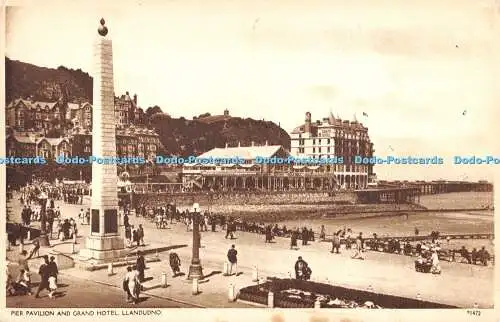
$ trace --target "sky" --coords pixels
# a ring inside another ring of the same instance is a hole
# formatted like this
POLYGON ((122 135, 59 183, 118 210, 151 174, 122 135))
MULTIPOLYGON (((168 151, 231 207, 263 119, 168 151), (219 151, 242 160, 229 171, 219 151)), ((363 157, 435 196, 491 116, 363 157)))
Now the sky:
MULTIPOLYGON (((305 112, 311 112, 313 120, 327 117, 330 111, 344 119, 356 119, 368 127, 377 155, 451 156, 456 155, 500 155, 500 145, 496 143, 500 98, 500 84, 497 80, 500 52, 500 9, 494 0, 393 0, 229 1, 147 1, 93 2, 72 1, 70 6, 67 2, 10 2, 25 5, 8 8, 6 20, 6 54, 9 58, 51 68, 62 65, 92 73, 93 43, 97 37, 98 20, 104 16, 113 44, 115 93, 137 93, 140 107, 157 105, 174 117, 190 117, 204 113, 220 114, 227 108, 232 116, 271 120, 288 131, 303 123, 305 112)), ((445 166, 437 167, 375 167, 380 179, 491 179, 493 166, 455 167, 450 165, 451 159, 445 166)))

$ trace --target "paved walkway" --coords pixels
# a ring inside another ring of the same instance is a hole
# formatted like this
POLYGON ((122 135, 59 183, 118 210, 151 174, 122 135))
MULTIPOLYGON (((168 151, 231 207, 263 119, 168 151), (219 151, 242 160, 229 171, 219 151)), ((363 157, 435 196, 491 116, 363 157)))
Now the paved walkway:
MULTIPOLYGON (((191 285, 181 277, 173 279, 168 267, 167 253, 160 254, 161 262, 148 264, 147 275, 153 277, 153 281, 147 283, 148 288, 158 284, 162 272, 167 272, 169 287, 152 289, 147 292, 174 298, 208 307, 236 307, 240 303, 228 303, 227 298, 229 283, 234 282, 236 289, 252 284, 251 277, 254 265, 259 266, 259 275, 263 277, 270 276, 285 277, 289 275, 298 256, 302 256, 311 265, 313 279, 320 281, 327 281, 332 284, 366 290, 371 286, 373 290, 389 294, 415 298, 419 293, 422 299, 470 308, 476 303, 483 308, 493 307, 493 268, 442 262, 443 275, 424 274, 415 272, 413 265, 414 258, 383 253, 368 252, 364 261, 350 259, 350 253, 345 251, 339 255, 329 253, 329 244, 316 242, 296 250, 289 250, 289 239, 277 238, 275 243, 264 244, 264 236, 248 233, 237 233, 237 240, 224 239, 224 232, 202 232, 202 247, 200 253, 205 275, 215 271, 222 271, 227 251, 231 244, 235 244, 238 251, 239 268, 244 274, 236 278, 230 278, 217 274, 211 276, 208 282, 200 285, 201 294, 195 296, 191 295, 191 285)), ((187 273, 191 256, 192 232, 186 232, 185 226, 180 223, 169 225, 169 229, 156 229, 152 222, 131 216, 130 223, 136 225, 142 223, 145 228, 145 241, 150 244, 173 245, 188 245, 175 250, 181 258, 183 271, 187 273)), ((118 268, 116 276, 108 277, 106 270, 91 273, 73 269, 68 270, 63 273, 117 285, 123 273, 123 268, 118 268)), ((62 204, 63 215, 75 217, 82 206, 66 205, 62 204)), ((88 231, 88 226, 84 226, 79 229, 85 236, 88 231)))
MULTIPOLYGON (((136 304, 126 303, 124 293, 120 287, 103 287, 103 285, 95 282, 73 277, 63 273, 59 278, 59 286, 57 298, 51 300, 47 295, 47 291, 42 291, 39 298, 34 298, 34 296, 10 296, 6 298, 6 308, 51 308, 55 307, 62 308, 101 308, 128 307, 132 308, 141 307, 175 308, 194 307, 189 305, 143 294, 142 293, 140 303, 136 304)), ((33 275, 32 282, 37 286, 39 282, 39 275, 33 275)), ((32 291, 35 294, 36 286, 32 291)))

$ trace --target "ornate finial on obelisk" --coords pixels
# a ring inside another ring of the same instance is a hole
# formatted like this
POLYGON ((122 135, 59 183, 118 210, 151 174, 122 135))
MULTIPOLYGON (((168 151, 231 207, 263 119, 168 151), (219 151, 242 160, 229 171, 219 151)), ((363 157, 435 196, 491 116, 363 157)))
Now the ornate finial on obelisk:
POLYGON ((99 35, 103 36, 103 37, 107 35, 108 31, 108 29, 105 25, 105 21, 102 17, 100 21, 100 27, 99 25, 98 31, 99 35))

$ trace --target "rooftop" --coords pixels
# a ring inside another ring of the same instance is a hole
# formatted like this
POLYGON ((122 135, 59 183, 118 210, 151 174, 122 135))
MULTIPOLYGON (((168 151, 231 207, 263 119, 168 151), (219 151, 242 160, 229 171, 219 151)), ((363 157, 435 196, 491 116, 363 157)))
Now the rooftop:
POLYGON ((277 154, 280 150, 284 151, 281 145, 272 145, 270 146, 260 146, 238 147, 219 148, 215 148, 211 150, 206 152, 199 156, 201 158, 231 158, 238 157, 247 160, 253 160, 257 157, 271 157, 277 154))

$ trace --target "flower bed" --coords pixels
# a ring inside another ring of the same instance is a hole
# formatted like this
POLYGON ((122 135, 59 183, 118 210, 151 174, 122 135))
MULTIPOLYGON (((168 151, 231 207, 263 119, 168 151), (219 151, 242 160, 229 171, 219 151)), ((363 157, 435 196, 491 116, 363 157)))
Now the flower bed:
POLYGON ((246 287, 240 290, 239 299, 264 305, 267 305, 267 300, 269 291, 274 292, 274 306, 284 308, 313 308, 316 300, 319 300, 322 308, 410 308, 414 309, 419 308, 456 308, 456 307, 443 304, 383 294, 340 287, 328 284, 292 279, 282 279, 272 278, 263 284, 246 287))

